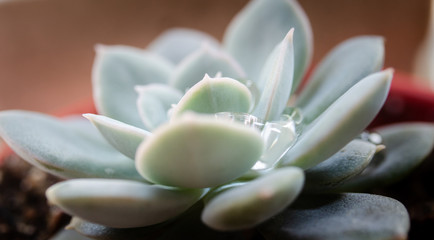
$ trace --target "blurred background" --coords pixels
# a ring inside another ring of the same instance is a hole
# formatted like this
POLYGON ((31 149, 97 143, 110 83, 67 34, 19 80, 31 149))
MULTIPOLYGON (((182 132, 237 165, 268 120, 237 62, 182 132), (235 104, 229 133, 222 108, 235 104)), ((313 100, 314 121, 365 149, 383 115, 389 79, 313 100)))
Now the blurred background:
MULTIPOLYGON (((161 32, 171 27, 189 27, 204 31, 221 40, 225 28, 235 14, 246 4, 249 0, 223 0, 215 1, 193 0, 15 0, 0 0, 0 110, 9 109, 25 109, 52 113, 63 107, 91 97, 91 71, 94 55, 94 45, 98 43, 107 44, 123 44, 144 47, 161 32)), ((313 29, 315 46, 313 64, 317 63, 333 46, 346 39, 357 35, 370 34, 383 35, 386 40, 386 67, 393 67, 399 71, 412 73, 417 50, 427 33, 431 0, 298 0, 310 18, 313 29)))

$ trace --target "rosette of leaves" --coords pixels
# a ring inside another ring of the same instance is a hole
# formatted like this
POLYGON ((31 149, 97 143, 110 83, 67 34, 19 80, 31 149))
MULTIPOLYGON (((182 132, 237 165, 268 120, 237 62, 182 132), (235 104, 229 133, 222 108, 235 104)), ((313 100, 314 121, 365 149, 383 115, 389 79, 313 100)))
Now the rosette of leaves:
MULTIPOLYGON (((409 218, 404 205, 390 198, 370 194, 352 193, 395 181, 416 167, 430 152, 434 144, 434 125, 429 123, 408 123, 376 129, 376 133, 360 135, 383 106, 394 74, 392 69, 382 70, 384 54, 383 38, 375 36, 362 36, 347 40, 331 51, 312 73, 302 91, 298 89, 312 56, 312 36, 309 21, 296 1, 288 0, 252 0, 233 20, 227 30, 222 44, 207 34, 187 29, 175 29, 166 31, 145 49, 122 46, 98 46, 93 72, 94 101, 99 114, 84 114, 94 126, 80 120, 58 119, 38 113, 15 110, 0 112, 0 134, 15 152, 30 163, 66 180, 49 188, 46 195, 49 201, 74 217, 69 227, 84 236, 97 239, 170 239, 182 237, 220 239, 250 237, 248 229, 269 239, 405 239, 409 228, 409 218)), ((63 232, 56 239, 66 239, 71 232, 63 232)))

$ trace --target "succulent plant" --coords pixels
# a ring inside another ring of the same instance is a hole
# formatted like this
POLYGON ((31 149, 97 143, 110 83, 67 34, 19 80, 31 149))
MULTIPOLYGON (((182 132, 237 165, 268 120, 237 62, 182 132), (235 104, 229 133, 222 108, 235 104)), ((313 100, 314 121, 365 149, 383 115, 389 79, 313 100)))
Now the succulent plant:
POLYGON ((88 237, 98 239, 142 239, 147 238, 170 239, 185 236, 192 238, 235 238, 246 237, 244 229, 254 229, 268 239, 404 239, 409 229, 408 213, 402 204, 391 198, 357 192, 396 181, 414 168, 430 153, 434 143, 434 125, 430 123, 407 123, 384 127, 368 132, 364 131, 384 104, 393 76, 393 69, 382 70, 384 55, 383 38, 376 36, 360 36, 343 42, 330 52, 311 74, 300 92, 299 87, 310 63, 312 52, 312 35, 308 18, 295 0, 252 0, 233 20, 225 34, 222 46, 207 34, 188 29, 172 29, 164 33, 145 49, 122 46, 98 46, 93 72, 94 101, 99 114, 84 114, 88 120, 75 117, 60 119, 38 113, 16 110, 0 112, 0 135, 17 154, 32 164, 52 174, 67 179, 50 187, 46 193, 49 202, 74 216, 69 227, 88 237))

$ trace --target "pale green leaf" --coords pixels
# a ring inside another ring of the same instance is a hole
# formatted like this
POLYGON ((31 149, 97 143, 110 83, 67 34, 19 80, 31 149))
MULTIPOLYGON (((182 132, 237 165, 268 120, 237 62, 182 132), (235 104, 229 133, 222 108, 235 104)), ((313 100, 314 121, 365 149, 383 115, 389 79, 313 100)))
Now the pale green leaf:
POLYGON ((123 46, 98 46, 96 58, 94 63, 92 77, 94 101, 99 114, 107 116, 128 124, 138 127, 144 127, 139 115, 136 105, 138 95, 133 88, 137 85, 144 85, 152 83, 167 83, 173 68, 171 64, 158 56, 150 54, 143 50, 135 48, 123 46))
POLYGON ((359 82, 351 88, 336 101, 313 122, 304 131, 299 140, 293 147, 283 158, 281 165, 294 165, 307 169, 327 159, 337 152, 358 135, 365 129, 383 106, 389 90, 393 74, 393 70, 389 69, 368 76, 359 82))
POLYGON ((172 115, 172 119, 180 116, 187 111, 192 111, 200 113, 236 112, 247 113, 253 104, 253 99, 252 95, 247 87, 241 83, 233 79, 227 78, 211 78, 206 75, 200 82, 195 85, 186 93, 173 110, 172 115))
POLYGON ((91 121, 110 144, 119 151, 128 157, 134 160, 136 150, 140 143, 150 137, 151 133, 144 130, 121 122, 110 118, 105 116, 92 114, 84 114, 83 116, 91 121))
POLYGON ((111 227, 120 228, 128 228, 152 225, 163 222, 177 216, 185 211, 200 199, 205 191, 201 189, 170 189, 155 185, 150 185, 133 181, 113 179, 75 179, 58 183, 52 186, 46 191, 46 195, 49 202, 59 207, 68 214, 77 216, 83 219, 111 227))
POLYGON ((363 240, 406 239, 410 226, 409 216, 404 206, 396 200, 386 197, 367 194, 345 193, 347 194, 321 195, 302 196, 286 210, 263 225, 259 227, 261 234, 267 239, 314 240, 320 239, 323 240, 363 240))
POLYGON ((381 70, 384 59, 384 42, 383 38, 375 36, 363 36, 349 39, 340 44, 331 51, 322 61, 314 71, 307 84, 297 99, 296 106, 302 109, 304 119, 303 120, 306 124, 311 122, 333 103, 337 99, 356 83, 370 74, 381 70))
POLYGON ((213 47, 219 47, 219 43, 216 39, 211 36, 207 34, 193 29, 181 28, 174 28, 167 30, 160 35, 149 44, 147 48, 148 50, 166 58, 176 65, 184 58, 200 48, 203 44, 207 44, 213 47))
POLYGON ((117 151, 104 140, 97 131, 85 131, 77 129, 77 126, 73 127, 66 123, 50 116, 32 112, 12 110, 10 111, 4 111, 0 113, 0 135, 17 154, 30 163, 54 175, 64 178, 87 178, 91 177, 131 179, 141 181, 145 181, 137 172, 134 166, 134 162, 117 151))
POLYGON ((282 42, 278 44, 274 50, 268 58, 262 71, 261 76, 257 85, 261 94, 259 101, 253 112, 254 115, 266 121, 269 120, 275 120, 279 118, 286 106, 290 96, 293 82, 294 66, 294 51, 292 42, 294 29, 291 29, 285 37, 282 42))
POLYGON ((243 71, 236 61, 229 55, 225 53, 220 49, 212 47, 208 45, 203 45, 200 49, 194 52, 184 59, 176 68, 170 80, 170 85, 184 92, 200 81, 206 73, 207 74, 213 76, 219 73, 220 74, 225 77, 230 77, 239 80, 245 79, 246 77, 243 71))
POLYGON ((140 116, 146 128, 147 129, 152 130, 164 123, 169 119, 169 111, 174 104, 178 103, 183 96, 181 92, 176 89, 172 88, 167 85, 159 84, 151 84, 144 86, 137 86, 136 89, 139 94, 139 97, 137 101, 137 105, 140 116))
POLYGON ((304 175, 301 169, 293 167, 289 167, 273 171, 263 176, 244 185, 227 190, 210 200, 206 205, 202 215, 202 220, 205 224, 214 229, 224 231, 229 231, 251 228, 263 222, 286 208, 298 195, 303 187, 304 179, 304 175))
POLYGON ((136 157, 136 168, 143 177, 155 183, 171 186, 194 188, 212 187, 226 183, 239 177, 253 166, 262 154, 263 142, 258 131, 240 124, 217 119, 213 116, 190 114, 186 113, 180 118, 156 130, 152 138, 140 145, 136 157))
POLYGON ((261 70, 265 64, 267 56, 271 53, 273 49, 285 36, 291 28, 295 28, 294 39, 294 86, 292 91, 295 91, 301 80, 311 60, 311 56, 313 51, 312 32, 310 24, 303 10, 295 0, 253 0, 233 19, 226 32, 224 38, 224 45, 228 51, 241 65, 246 72, 249 78, 255 82, 259 79, 261 70))

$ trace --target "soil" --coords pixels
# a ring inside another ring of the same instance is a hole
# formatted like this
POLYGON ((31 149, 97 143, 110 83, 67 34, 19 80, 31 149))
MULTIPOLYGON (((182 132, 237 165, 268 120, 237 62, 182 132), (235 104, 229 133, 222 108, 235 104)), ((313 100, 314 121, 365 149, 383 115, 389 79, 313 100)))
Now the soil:
MULTIPOLYGON (((47 239, 59 230, 69 222, 70 217, 62 213, 59 209, 47 205, 45 195, 45 191, 49 186, 61 180, 33 167, 15 155, 10 155, 3 163, 0 167, 0 240, 40 240, 47 239)), ((434 227, 434 188, 431 187, 434 170, 434 153, 427 160, 404 180, 387 187, 374 190, 373 193, 391 197, 397 199, 405 205, 410 215, 411 221, 411 227, 408 239, 412 240, 421 239, 434 239, 434 234, 432 230, 434 227)))
POLYGON ((10 157, 6 158, 0 167, 0 239, 3 240, 46 240, 52 235, 69 222, 69 217, 56 208, 48 206, 45 196, 45 190, 54 183, 60 180, 33 167, 15 155, 11 155, 10 157))

